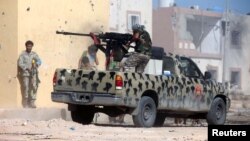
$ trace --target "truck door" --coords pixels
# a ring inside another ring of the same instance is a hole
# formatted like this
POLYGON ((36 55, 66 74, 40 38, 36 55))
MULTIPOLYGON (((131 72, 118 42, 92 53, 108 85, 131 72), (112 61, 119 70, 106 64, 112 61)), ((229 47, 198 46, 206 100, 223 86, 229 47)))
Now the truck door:
POLYGON ((177 110, 183 107, 183 99, 182 95, 183 85, 182 81, 178 75, 177 76, 176 65, 176 61, 174 58, 167 56, 163 58, 163 68, 162 72, 163 76, 165 76, 167 77, 164 77, 165 87, 163 94, 163 98, 165 101, 160 104, 165 106, 163 107, 172 110, 177 110))
POLYGON ((191 59, 184 57, 180 57, 179 62, 180 60, 180 65, 178 66, 180 70, 180 73, 183 74, 183 78, 182 79, 184 87, 183 86, 182 96, 183 104, 184 108, 192 111, 196 111, 205 110, 208 108, 205 101, 208 94, 209 88, 207 87, 208 81, 206 81, 205 82, 204 77, 200 70, 197 66, 191 59))

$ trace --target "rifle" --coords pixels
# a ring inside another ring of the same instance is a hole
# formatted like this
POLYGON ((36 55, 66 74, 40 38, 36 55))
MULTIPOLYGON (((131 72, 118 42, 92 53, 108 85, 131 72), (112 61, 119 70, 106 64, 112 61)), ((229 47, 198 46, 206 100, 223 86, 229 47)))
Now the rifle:
POLYGON ((56 34, 70 35, 81 36, 87 36, 92 38, 94 42, 94 43, 101 51, 105 53, 106 57, 108 57, 110 56, 110 52, 113 51, 114 55, 114 60, 120 62, 125 54, 128 52, 126 48, 123 45, 127 44, 132 38, 132 34, 126 33, 121 33, 109 32, 96 34, 92 32, 88 33, 90 34, 78 33, 68 32, 60 31, 56 31, 56 34))
POLYGON ((34 90, 37 90, 38 86, 38 85, 40 82, 40 80, 38 76, 38 72, 35 59, 32 59, 32 65, 30 74, 32 86, 34 90), (35 81, 36 79, 36 83, 35 81))

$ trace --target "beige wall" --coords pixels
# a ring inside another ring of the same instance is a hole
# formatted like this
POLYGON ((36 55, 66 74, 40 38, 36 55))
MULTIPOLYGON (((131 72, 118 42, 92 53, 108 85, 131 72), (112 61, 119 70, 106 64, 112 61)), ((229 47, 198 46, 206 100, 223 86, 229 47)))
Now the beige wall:
POLYGON ((153 10, 153 25, 152 38, 153 46, 165 47, 164 48, 166 52, 174 52, 174 48, 176 45, 177 44, 176 39, 176 25, 173 21, 176 15, 173 8, 160 8, 156 10, 153 10))
POLYGON ((17 46, 17 0, 0 0, 0 107, 15 107, 17 99, 16 95, 17 91, 16 69, 17 53, 18 55, 17 46))
MULTIPOLYGON (((106 31, 108 27, 109 7, 109 1, 95 0, 85 1, 87 0, 76 0, 72 1, 66 0, 26 0, 24 1, 18 1, 18 16, 11 20, 18 20, 18 29, 10 31, 13 33, 18 33, 18 39, 15 41, 18 47, 14 56, 14 68, 7 68, 11 71, 16 72, 16 60, 18 56, 25 48, 24 44, 26 40, 30 40, 34 41, 34 46, 33 50, 39 54, 42 61, 42 65, 40 68, 40 74, 41 83, 38 90, 37 105, 40 107, 61 106, 52 102, 51 101, 50 94, 52 90, 52 79, 55 68, 76 68, 77 64, 82 52, 87 49, 87 46, 93 42, 89 37, 55 35, 56 30, 62 31, 60 30, 75 32, 86 32, 84 33, 106 31)), ((21 107, 21 101, 20 86, 15 86, 15 93, 11 92, 13 96, 17 96, 16 104, 21 107)), ((98 54, 101 62, 100 69, 104 69, 104 55, 99 52, 98 54)), ((5 106, 1 104, 2 94, 0 96, 0 107, 5 106)), ((12 3, 10 9, 17 9, 12 3)), ((4 83, 3 88, 9 86, 9 84, 4 83)), ((0 0, 4 3, 8 3, 8 0, 0 0)), ((16 83, 17 80, 12 80, 16 83)), ((10 41, 4 41, 7 43, 10 41)), ((0 52, 1 53, 3 49, 1 49, 0 52)), ((12 22, 16 24, 17 22, 12 22)), ((6 92, 7 90, 2 91, 6 92)))

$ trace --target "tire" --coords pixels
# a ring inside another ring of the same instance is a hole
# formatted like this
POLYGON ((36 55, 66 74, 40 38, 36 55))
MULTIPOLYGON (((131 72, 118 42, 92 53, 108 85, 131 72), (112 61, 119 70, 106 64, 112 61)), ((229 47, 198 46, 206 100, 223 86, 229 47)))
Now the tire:
POLYGON ((207 123, 210 125, 223 125, 225 123, 226 119, 226 105, 222 98, 218 97, 214 99, 212 103, 209 111, 207 115, 207 123))
POLYGON ((154 125, 154 127, 159 127, 163 126, 164 122, 165 122, 166 116, 165 115, 161 113, 157 113, 154 125))
POLYGON ((154 124, 156 116, 156 106, 154 101, 151 97, 145 96, 143 96, 140 101, 137 108, 138 108, 138 112, 137 115, 133 115, 133 121, 135 126, 140 127, 152 127, 154 124))
POLYGON ((85 124, 89 124, 93 121, 94 115, 95 113, 93 108, 91 107, 76 107, 78 108, 74 111, 71 111, 71 116, 73 121, 78 123, 85 124))

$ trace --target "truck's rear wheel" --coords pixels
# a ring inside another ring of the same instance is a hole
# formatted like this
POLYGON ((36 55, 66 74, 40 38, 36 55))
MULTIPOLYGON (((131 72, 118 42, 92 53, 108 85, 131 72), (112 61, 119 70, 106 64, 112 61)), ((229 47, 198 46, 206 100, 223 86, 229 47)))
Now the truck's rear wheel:
POLYGON ((211 106, 209 111, 207 115, 207 123, 211 125, 223 125, 225 123, 226 117, 226 107, 225 103, 222 98, 218 97, 214 99, 211 106))
POLYGON ((84 107, 80 106, 75 109, 77 110, 71 111, 71 116, 73 121, 76 122, 83 124, 89 124, 93 121, 94 115, 95 113, 93 108, 91 107, 84 107))
POLYGON ((152 127, 154 124, 156 116, 156 106, 154 101, 151 97, 145 96, 144 95, 141 99, 137 108, 138 108, 138 113, 137 115, 133 115, 133 121, 135 125, 135 126, 142 127, 152 127))

